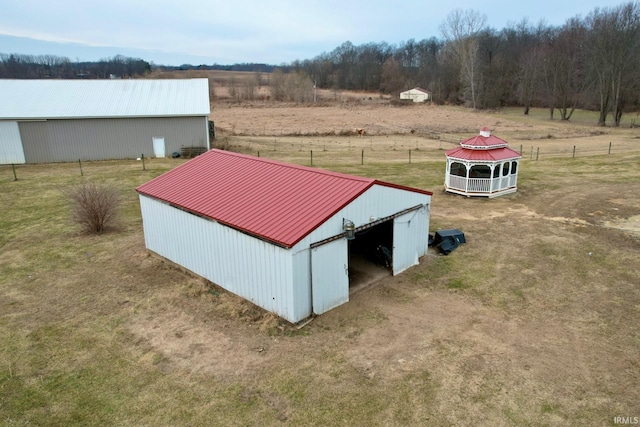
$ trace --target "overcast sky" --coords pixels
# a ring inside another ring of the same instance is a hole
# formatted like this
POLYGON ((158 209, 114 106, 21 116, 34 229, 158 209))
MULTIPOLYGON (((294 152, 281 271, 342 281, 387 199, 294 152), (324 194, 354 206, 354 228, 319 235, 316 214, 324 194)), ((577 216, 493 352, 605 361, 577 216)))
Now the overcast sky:
POLYGON ((432 37, 442 38, 439 27, 453 9, 473 9, 487 16, 489 26, 499 30, 526 18, 535 25, 542 20, 548 25, 562 25, 567 19, 578 15, 583 17, 596 8, 617 6, 625 1, 603 0, 482 0, 414 1, 392 0, 178 0, 82 0, 0 0, 0 53, 49 54, 68 57, 73 60, 95 60, 120 54, 137 57, 159 64, 169 65, 192 64, 227 64, 252 62, 278 65, 296 60, 310 59, 324 52, 329 52, 347 40, 356 45, 370 42, 396 44, 411 39, 418 41, 432 37))

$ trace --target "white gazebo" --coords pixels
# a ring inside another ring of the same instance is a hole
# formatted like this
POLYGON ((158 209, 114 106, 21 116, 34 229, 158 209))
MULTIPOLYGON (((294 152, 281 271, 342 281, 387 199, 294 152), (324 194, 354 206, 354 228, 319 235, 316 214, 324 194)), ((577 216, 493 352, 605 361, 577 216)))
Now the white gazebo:
POLYGON ((460 147, 445 151, 447 160, 445 182, 445 191, 466 196, 495 197, 515 192, 517 191, 517 185, 518 163, 522 156, 516 151, 509 148, 507 142, 491 134, 487 127, 483 127, 478 136, 469 138, 460 142, 460 147))

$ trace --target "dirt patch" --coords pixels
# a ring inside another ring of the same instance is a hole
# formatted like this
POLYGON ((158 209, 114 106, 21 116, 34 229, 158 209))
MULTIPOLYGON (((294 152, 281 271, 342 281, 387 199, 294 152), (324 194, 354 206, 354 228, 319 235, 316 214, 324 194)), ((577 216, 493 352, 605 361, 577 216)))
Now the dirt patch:
POLYGON ((613 228, 625 231, 631 233, 635 235, 640 236, 640 215, 637 215, 622 219, 611 221, 607 221, 603 224, 607 227, 613 228))
POLYGON ((132 331, 151 345, 157 355, 153 363, 165 372, 170 372, 178 369, 186 372, 210 375, 224 378, 245 372, 259 372, 262 364, 269 363, 266 351, 272 344, 271 340, 255 335, 249 339, 238 339, 238 333, 231 333, 230 328, 235 327, 230 323, 224 324, 212 324, 204 318, 177 311, 173 311, 149 318, 140 318, 132 323, 132 331))

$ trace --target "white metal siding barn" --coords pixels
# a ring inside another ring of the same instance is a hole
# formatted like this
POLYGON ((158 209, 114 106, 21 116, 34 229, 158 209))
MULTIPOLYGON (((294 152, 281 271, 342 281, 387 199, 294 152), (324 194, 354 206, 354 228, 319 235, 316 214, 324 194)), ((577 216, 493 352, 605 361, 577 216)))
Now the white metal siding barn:
POLYGON ((417 87, 400 93, 400 99, 411 99, 415 103, 425 102, 426 101, 431 100, 431 92, 421 88, 417 87))
POLYGON ((209 148, 208 118, 210 113, 208 79, 160 80, 135 80, 0 80, 0 89, 3 99, 0 105, 0 164, 61 162, 83 160, 99 160, 161 156, 167 156, 180 151, 182 146, 189 147, 193 146, 209 148))
POLYGON ((321 314, 348 301, 350 257, 357 242, 383 241, 392 251, 392 274, 397 274, 418 263, 427 250, 431 192, 368 179, 268 160, 214 149, 138 187, 146 247, 151 251, 292 322, 296 322, 315 314, 321 314), (353 223, 355 238, 349 241, 344 233, 347 220, 353 223))

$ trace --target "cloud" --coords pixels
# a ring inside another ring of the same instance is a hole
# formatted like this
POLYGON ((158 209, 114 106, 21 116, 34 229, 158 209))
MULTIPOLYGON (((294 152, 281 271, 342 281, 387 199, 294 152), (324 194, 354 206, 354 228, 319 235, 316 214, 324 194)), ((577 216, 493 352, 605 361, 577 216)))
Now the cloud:
POLYGON ((469 0, 451 0, 439 8, 427 2, 394 2, 378 0, 280 0, 273 2, 246 0, 221 1, 209 0, 157 0, 153 2, 138 0, 112 0, 101 2, 70 0, 23 0, 3 3, 0 7, 0 34, 33 38, 38 40, 147 51, 173 53, 185 56, 197 55, 217 63, 254 62, 282 63, 300 59, 310 59, 347 41, 357 44, 382 41, 394 44, 411 39, 419 40, 432 37, 440 37, 438 26, 454 8, 475 9, 487 15, 489 24, 500 30, 509 22, 516 23, 527 17, 533 24, 544 18, 550 24, 559 25, 572 16, 589 13, 599 3, 594 0, 543 0, 515 5, 511 0, 488 0, 479 5, 469 0))

